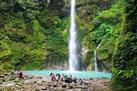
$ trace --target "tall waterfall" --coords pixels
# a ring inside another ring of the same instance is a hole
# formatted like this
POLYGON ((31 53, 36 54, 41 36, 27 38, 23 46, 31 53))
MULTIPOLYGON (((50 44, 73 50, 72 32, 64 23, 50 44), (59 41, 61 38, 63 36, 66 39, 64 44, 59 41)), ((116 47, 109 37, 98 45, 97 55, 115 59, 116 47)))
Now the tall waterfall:
POLYGON ((96 52, 98 48, 99 48, 101 43, 100 43, 94 51, 94 70, 97 71, 98 71, 98 67, 97 60, 97 56, 96 52))
POLYGON ((70 31, 69 35, 70 33, 69 38, 69 69, 70 71, 74 71, 77 70, 78 65, 78 61, 77 48, 77 38, 76 23, 76 1, 75 0, 71 0, 71 22, 70 31))

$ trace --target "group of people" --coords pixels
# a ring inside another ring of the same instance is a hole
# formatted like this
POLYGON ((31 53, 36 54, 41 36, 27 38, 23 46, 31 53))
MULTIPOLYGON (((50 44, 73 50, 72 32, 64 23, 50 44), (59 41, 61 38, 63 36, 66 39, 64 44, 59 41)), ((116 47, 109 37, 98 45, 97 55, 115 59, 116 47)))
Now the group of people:
MULTIPOLYGON (((80 82, 78 83, 83 84, 83 80, 81 79, 78 80, 75 76, 73 79, 72 75, 69 76, 64 74, 64 72, 61 76, 59 73, 55 74, 54 73, 50 73, 51 82, 52 81, 63 82, 70 83, 74 82, 75 83, 80 82)), ((23 74, 22 71, 18 70, 17 70, 13 72, 14 76, 15 74, 17 78, 21 78, 22 79, 23 78, 23 74)))
MULTIPOLYGON (((51 81, 63 82, 63 81, 67 83, 71 83, 72 82, 77 83, 77 78, 75 77, 73 78, 71 74, 68 78, 68 76, 64 74, 60 75, 59 73, 56 74, 50 73, 51 81)), ((83 80, 81 79, 79 79, 80 84, 84 83, 83 82, 83 80)))

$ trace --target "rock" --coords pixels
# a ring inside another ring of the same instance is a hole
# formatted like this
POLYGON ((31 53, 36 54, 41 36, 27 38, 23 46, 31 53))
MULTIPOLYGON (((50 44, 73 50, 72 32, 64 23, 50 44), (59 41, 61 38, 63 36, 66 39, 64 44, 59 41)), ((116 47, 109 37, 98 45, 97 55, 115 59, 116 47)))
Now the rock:
POLYGON ((73 85, 69 85, 69 88, 72 89, 73 87, 73 85))
POLYGON ((15 80, 15 77, 12 77, 8 80, 10 81, 15 80))
POLYGON ((42 79, 42 77, 37 77, 37 79, 42 79))
POLYGON ((9 76, 9 73, 4 73, 4 76, 9 76))
POLYGON ((57 87, 57 84, 53 84, 53 87, 57 87))
POLYGON ((48 87, 43 87, 42 90, 47 90, 48 87))
POLYGON ((40 86, 44 85, 41 83, 36 84, 39 86, 40 86))
MULTIPOLYGON (((95 79, 83 80, 83 81, 85 84, 80 85, 80 83, 72 83, 74 82, 67 84, 69 83, 61 82, 49 82, 49 77, 40 77, 28 76, 24 76, 24 79, 23 80, 21 79, 16 78, 16 77, 1 75, 0 78, 0 90, 1 88, 5 88, 7 87, 15 90, 10 90, 12 91, 111 91, 109 87, 109 80, 107 79, 95 79), (6 81, 5 79, 6 77, 6 81), (43 80, 44 79, 46 80, 43 80)), ((6 90, 1 90, 4 91, 6 90)))
POLYGON ((64 84, 63 83, 62 88, 66 88, 67 86, 68 85, 64 84))
POLYGON ((28 91, 24 89, 22 90, 20 91, 28 91))
POLYGON ((68 83, 68 88, 71 89, 73 89, 76 85, 73 83, 69 84, 68 83))
POLYGON ((88 79, 91 80, 93 80, 93 78, 88 79))
POLYGON ((51 87, 51 83, 47 83, 47 86, 51 87))
POLYGON ((36 89, 33 91, 40 91, 40 89, 36 89))
POLYGON ((4 75, 0 75, 0 78, 4 78, 5 76, 4 75))
POLYGON ((33 79, 35 77, 33 76, 27 76, 27 79, 33 79))
POLYGON ((33 81, 33 83, 37 83, 37 81, 33 81))
POLYGON ((86 86, 80 86, 81 89, 86 89, 86 86))
POLYGON ((89 87, 88 90, 89 91, 94 91, 94 88, 93 87, 89 87))
POLYGON ((5 82, 7 80, 3 79, 2 78, 1 82, 5 82))
POLYGON ((82 90, 78 90, 69 89, 67 90, 65 91, 80 91, 82 90))

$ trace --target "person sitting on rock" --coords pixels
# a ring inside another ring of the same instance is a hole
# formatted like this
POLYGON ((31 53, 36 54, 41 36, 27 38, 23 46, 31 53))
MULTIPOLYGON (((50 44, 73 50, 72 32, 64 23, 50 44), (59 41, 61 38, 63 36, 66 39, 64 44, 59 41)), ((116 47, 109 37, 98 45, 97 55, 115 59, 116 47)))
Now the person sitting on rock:
POLYGON ((71 83, 72 81, 72 79, 70 78, 66 78, 65 81, 67 83, 71 83))
POLYGON ((76 77, 74 77, 73 82, 76 83, 77 83, 77 81, 76 77))
POLYGON ((52 81, 56 81, 56 78, 54 74, 52 76, 52 81))
POLYGON ((19 77, 19 78, 23 78, 23 74, 20 70, 19 77))
POLYGON ((17 70, 16 73, 16 77, 21 78, 23 78, 23 73, 19 70, 17 70))
POLYGON ((20 77, 19 76, 20 71, 18 69, 16 72, 16 77, 20 77))
POLYGON ((51 81, 53 81, 52 77, 53 73, 51 71, 50 75, 51 81))
POLYGON ((64 82, 64 74, 62 74, 60 78, 61 83, 63 80, 64 82))
POLYGON ((50 73, 51 81, 55 81, 56 79, 55 75, 52 73, 50 73))
POLYGON ((66 76, 64 81, 67 83, 69 83, 73 82, 73 79, 71 74, 70 77, 66 76))
POLYGON ((64 75, 64 78, 67 78, 68 76, 69 75, 64 75))
POLYGON ((70 77, 72 79, 73 79, 71 74, 70 77))
POLYGON ((83 84, 83 80, 81 79, 79 79, 79 82, 81 86, 83 84))
POLYGON ((59 81, 61 76, 60 75, 58 72, 56 75, 56 81, 58 82, 59 81))

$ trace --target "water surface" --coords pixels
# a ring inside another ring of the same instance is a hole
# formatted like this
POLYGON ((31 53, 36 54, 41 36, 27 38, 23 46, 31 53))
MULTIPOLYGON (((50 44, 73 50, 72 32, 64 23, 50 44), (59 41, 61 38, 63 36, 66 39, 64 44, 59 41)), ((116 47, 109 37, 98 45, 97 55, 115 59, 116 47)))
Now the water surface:
POLYGON ((111 73, 100 72, 92 71, 69 71, 55 70, 45 70, 37 71, 39 70, 36 70, 32 71, 23 71, 23 73, 27 75, 40 76, 49 76, 51 72, 55 74, 60 73, 58 74, 62 74, 65 73, 63 74, 70 76, 68 75, 73 75, 71 76, 84 79, 95 78, 111 78, 111 73))

